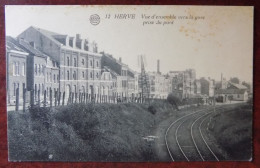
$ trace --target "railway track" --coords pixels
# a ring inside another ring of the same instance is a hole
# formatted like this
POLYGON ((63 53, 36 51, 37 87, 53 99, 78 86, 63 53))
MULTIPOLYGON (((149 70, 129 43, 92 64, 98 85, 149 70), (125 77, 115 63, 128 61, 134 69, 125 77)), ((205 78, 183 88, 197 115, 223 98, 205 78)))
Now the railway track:
POLYGON ((171 123, 167 129, 164 138, 167 150, 170 157, 172 161, 218 161, 223 158, 211 148, 203 134, 203 129, 206 123, 207 119, 216 112, 224 111, 224 109, 232 107, 231 105, 226 107, 207 108, 205 109, 196 111, 192 113, 183 116, 171 123))

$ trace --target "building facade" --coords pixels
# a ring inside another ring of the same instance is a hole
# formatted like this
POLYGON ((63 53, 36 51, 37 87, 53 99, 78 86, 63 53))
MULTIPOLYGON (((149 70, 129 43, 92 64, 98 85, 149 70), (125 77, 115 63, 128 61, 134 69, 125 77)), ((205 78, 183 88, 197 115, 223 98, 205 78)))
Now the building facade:
POLYGON ((7 104, 15 105, 16 101, 16 94, 17 87, 19 90, 19 102, 22 102, 23 96, 23 88, 26 88, 27 82, 27 58, 30 54, 28 53, 14 43, 15 39, 12 38, 8 36, 6 38, 6 67, 7 79, 6 77, 7 83, 6 82, 7 90, 7 104))
POLYGON ((181 99, 186 98, 190 98, 194 96, 196 94, 200 92, 199 89, 199 84, 196 80, 196 71, 193 69, 186 69, 188 70, 180 71, 170 71, 168 74, 171 80, 172 86, 172 90, 173 94, 174 94, 181 99))
POLYGON ((208 78, 202 78, 200 79, 201 89, 201 94, 203 95, 207 95, 209 97, 214 97, 215 91, 214 81, 212 79, 208 78))
MULTIPOLYGON (((57 75, 59 80, 58 88, 60 92, 65 92, 66 98, 68 98, 70 92, 77 93, 83 93, 100 94, 101 63, 101 56, 98 52, 97 44, 93 42, 91 44, 88 40, 79 38, 81 37, 77 33, 76 37, 71 37, 67 35, 60 34, 42 29, 34 27, 30 27, 21 33, 18 37, 24 39, 30 43, 34 43, 36 49, 48 55, 59 67, 59 74, 51 74, 50 80, 55 79, 57 82, 57 75)), ((50 78, 50 71, 49 76, 50 78)))

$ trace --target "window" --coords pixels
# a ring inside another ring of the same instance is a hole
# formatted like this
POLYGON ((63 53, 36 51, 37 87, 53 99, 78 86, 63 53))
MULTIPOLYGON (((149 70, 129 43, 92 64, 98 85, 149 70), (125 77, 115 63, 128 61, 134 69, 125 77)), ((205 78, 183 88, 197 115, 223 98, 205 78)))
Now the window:
POLYGON ((13 96, 16 96, 16 83, 13 83, 13 90, 14 88, 13 92, 13 96))
POLYGON ((54 73, 53 80, 55 84, 56 82, 56 75, 54 73))
POLYGON ((42 95, 44 95, 44 84, 42 84, 42 95))
POLYGON ((74 59, 74 67, 76 67, 77 66, 76 59, 75 57, 74 59))
POLYGON ((84 80, 84 72, 82 72, 82 77, 84 80))
POLYGON ((41 75, 41 65, 38 66, 39 70, 39 75, 41 75))
POLYGON ((15 72, 15 66, 16 62, 13 62, 13 75, 14 77, 16 73, 15 72))
POLYGON ((99 66, 99 62, 97 60, 96 64, 97 68, 99 66))
POLYGON ((19 74, 19 62, 14 62, 13 65, 13 75, 14 75, 18 76, 19 74))
POLYGON ((13 65, 14 71, 14 75, 18 75, 17 76, 21 73, 19 73, 19 62, 14 62, 14 67, 13 65))
POLYGON ((82 65, 86 64, 85 63, 85 60, 83 58, 82 60, 82 65))
POLYGON ((50 82, 52 82, 52 74, 50 72, 50 82))
POLYGON ((74 71, 73 74, 73 79, 76 80, 76 71, 74 71))
POLYGON ((18 61, 17 66, 17 74, 19 77, 20 73, 20 63, 18 61))
POLYGON ((37 76, 37 65, 36 63, 34 67, 35 69, 35 73, 37 76))
POLYGON ((44 74, 44 65, 42 65, 42 74, 44 74))
POLYGON ((90 72, 90 73, 90 77, 92 80, 93 76, 92 72, 90 72))
POLYGON ((97 71, 96 76, 96 78, 99 78, 99 73, 97 71))
POLYGON ((67 58, 67 66, 71 65, 70 64, 70 61, 68 56, 67 58))
POLYGON ((90 61, 90 65, 92 68, 93 64, 92 60, 90 60, 90 61))
POLYGON ((25 64, 26 63, 23 63, 22 68, 22 75, 25 76, 25 71, 26 73, 25 67, 26 69, 25 64))
POLYGON ((59 75, 57 73, 57 84, 59 80, 59 75))
POLYGON ((74 91, 75 94, 77 92, 76 87, 76 85, 74 85, 74 89, 75 93, 74 91))
POLYGON ((67 71, 67 80, 69 80, 69 71, 67 71))

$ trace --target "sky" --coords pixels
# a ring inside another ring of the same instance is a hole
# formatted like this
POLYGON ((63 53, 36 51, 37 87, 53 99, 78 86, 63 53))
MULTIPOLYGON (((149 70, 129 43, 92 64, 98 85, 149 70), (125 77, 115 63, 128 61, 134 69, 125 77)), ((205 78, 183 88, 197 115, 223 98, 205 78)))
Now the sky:
POLYGON ((62 34, 66 34, 70 36, 74 36, 81 33, 81 37, 97 42, 99 50, 111 54, 117 59, 121 57, 123 62, 128 65, 133 70, 140 71, 140 67, 138 64, 138 55, 145 55, 146 71, 156 71, 157 67, 157 60, 160 59, 160 71, 164 73, 192 68, 196 70, 197 78, 204 77, 210 77, 219 81, 222 73, 227 80, 231 77, 237 77, 243 81, 252 82, 253 70, 253 7, 245 7, 201 6, 26 6, 6 6, 5 12, 6 20, 6 34, 15 37, 31 26, 33 26, 62 34), (89 17, 94 14, 100 15, 100 23, 97 25, 91 25, 89 17), (119 19, 114 17, 120 14, 133 14, 135 19, 119 19), (110 14, 110 19, 104 18, 110 14), (151 18, 141 18, 145 15, 151 18), (171 16, 171 18, 162 18, 165 16, 171 16), (159 19, 162 24, 156 24, 159 19))

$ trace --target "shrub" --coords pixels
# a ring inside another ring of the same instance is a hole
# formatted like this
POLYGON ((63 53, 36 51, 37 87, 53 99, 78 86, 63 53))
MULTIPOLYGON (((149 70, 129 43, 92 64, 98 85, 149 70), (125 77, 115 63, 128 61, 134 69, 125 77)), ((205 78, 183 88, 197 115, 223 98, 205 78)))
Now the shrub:
POLYGON ((168 93, 167 100, 173 107, 174 105, 176 109, 179 110, 178 105, 180 101, 180 99, 172 93, 170 93, 169 95, 168 93))
POLYGON ((155 115, 157 111, 155 107, 156 106, 151 105, 148 107, 148 111, 152 114, 155 115))

